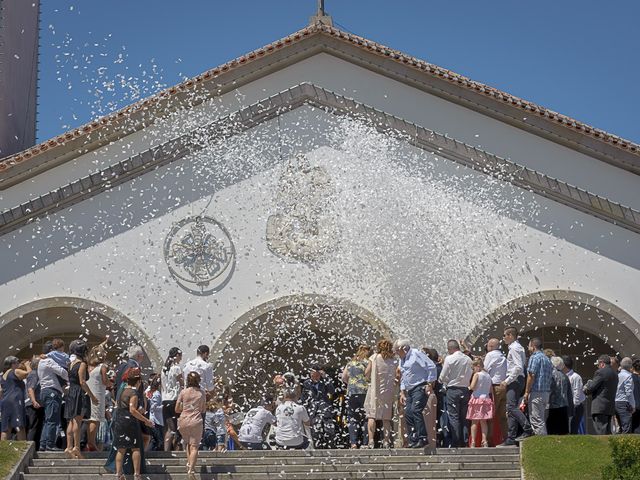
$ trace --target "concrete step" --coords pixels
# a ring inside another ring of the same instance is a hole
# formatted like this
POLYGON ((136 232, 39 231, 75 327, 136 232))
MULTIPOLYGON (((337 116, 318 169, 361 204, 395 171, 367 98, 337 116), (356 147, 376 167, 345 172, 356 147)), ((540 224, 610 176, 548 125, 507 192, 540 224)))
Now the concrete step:
MULTIPOLYGON (((333 473, 329 472, 310 472, 302 474, 297 472, 289 473, 263 473, 259 474, 235 473, 228 474, 202 473, 195 474, 195 478, 199 480, 305 480, 375 479, 396 480, 405 479, 442 480, 479 479, 504 480, 520 479, 520 470, 504 470, 449 471, 370 471, 333 473)), ((37 474, 23 474, 23 480, 79 480, 114 479, 114 474, 80 473, 71 472, 60 474, 49 474, 45 476, 37 474)), ((185 473, 155 474, 143 474, 143 480, 194 480, 185 473)), ((133 476, 127 476, 127 479, 133 479, 133 476)))
MULTIPOLYGON (((329 464, 294 465, 255 465, 251 464, 237 465, 200 465, 198 470, 202 473, 263 473, 300 472, 304 473, 311 472, 392 471, 408 471, 487 470, 500 470, 519 469, 518 462, 470 463, 421 463, 399 463, 391 464, 383 463, 329 464)), ((68 465, 50 466, 29 466, 26 473, 44 475, 74 472, 75 473, 106 473, 102 465, 88 465, 84 464, 72 467, 68 465)), ((186 469, 185 465, 159 465, 147 465, 146 472, 151 473, 181 473, 186 469)))
MULTIPOLYGON (((200 452, 196 478, 202 480, 279 480, 298 479, 313 480, 366 479, 405 480, 421 479, 438 480, 470 479, 479 480, 503 480, 520 479, 520 463, 518 448, 439 449, 434 451, 412 449, 265 451, 200 452)), ((103 467, 107 452, 87 453, 85 460, 69 459, 59 452, 42 452, 37 454, 22 476, 22 480, 92 480, 113 479, 114 475, 105 472, 103 467)), ((147 452, 146 465, 147 474, 142 476, 147 480, 187 480, 186 467, 186 456, 184 452, 147 452)))
MULTIPOLYGON (((470 462, 479 463, 512 462, 519 463, 519 455, 483 455, 465 456, 457 455, 407 456, 393 456, 379 455, 381 456, 323 457, 265 457, 245 459, 236 457, 232 458, 199 456, 199 463, 205 465, 227 465, 232 466, 249 461, 253 465, 297 465, 320 464, 352 464, 356 462, 365 463, 393 464, 398 463, 449 463, 470 462)), ((33 466, 46 467, 50 466, 101 465, 105 464, 105 458, 90 458, 82 460, 62 458, 36 458, 31 461, 33 466)), ((186 456, 181 456, 146 458, 146 465, 186 465, 186 456)))
MULTIPOLYGON (((284 457, 288 458, 295 457, 334 457, 393 456, 417 456, 432 455, 433 452, 422 449, 410 449, 401 448, 397 449, 360 449, 356 450, 346 449, 311 450, 293 450, 287 451, 279 450, 241 451, 214 452, 210 451, 203 451, 199 453, 199 457, 216 458, 259 458, 284 457)), ((519 455, 519 449, 515 446, 505 448, 493 448, 437 449, 434 455, 461 455, 465 456, 472 455, 519 455)), ((185 452, 145 452, 146 458, 185 457, 185 452)), ((62 452, 37 452, 36 458, 66 458, 62 452)), ((82 452, 86 458, 107 458, 107 452, 82 452)))

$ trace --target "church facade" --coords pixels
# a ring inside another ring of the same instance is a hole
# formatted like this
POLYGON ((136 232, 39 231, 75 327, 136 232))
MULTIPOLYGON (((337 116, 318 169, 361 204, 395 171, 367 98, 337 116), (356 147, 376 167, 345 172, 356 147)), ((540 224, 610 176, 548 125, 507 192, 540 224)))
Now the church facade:
POLYGON ((0 161, 0 344, 4 355, 36 351, 45 339, 57 335, 140 343, 156 368, 172 345, 181 347, 189 357, 200 343, 210 344, 217 370, 238 384, 283 369, 303 369, 310 359, 339 364, 358 343, 405 335, 420 345, 442 349, 447 338, 464 338, 477 347, 506 324, 517 324, 524 333, 541 335, 560 352, 587 357, 607 350, 627 355, 640 352, 640 146, 392 49, 319 22, 130 107, 0 161))

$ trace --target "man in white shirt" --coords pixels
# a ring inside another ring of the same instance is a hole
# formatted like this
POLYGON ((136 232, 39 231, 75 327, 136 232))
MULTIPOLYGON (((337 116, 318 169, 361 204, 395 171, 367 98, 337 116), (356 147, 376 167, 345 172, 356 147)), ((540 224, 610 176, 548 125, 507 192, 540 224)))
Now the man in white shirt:
POLYGON ((508 423, 507 439, 500 445, 504 447, 517 445, 517 441, 533 435, 533 430, 527 418, 519 408, 525 387, 525 367, 526 355, 524 349, 517 340, 518 330, 514 327, 508 327, 504 330, 503 337, 504 342, 509 346, 509 351, 507 357, 507 374, 506 379, 500 384, 506 388, 508 423), (523 434, 518 438, 518 432, 519 428, 523 430, 523 434))
POLYGON ((310 418, 305 407, 295 402, 296 398, 295 392, 291 390, 285 390, 283 403, 278 406, 276 410, 277 431, 276 432, 276 444, 279 449, 306 449, 309 444, 308 438, 305 434, 305 426, 310 426, 310 418))
POLYGON ((266 424, 276 425, 276 418, 272 413, 275 405, 272 398, 267 398, 262 404, 255 408, 250 409, 247 413, 238 434, 240 442, 249 450, 262 450, 270 448, 264 442, 263 435, 266 424))
POLYGON ((569 378, 573 396, 573 404, 574 406, 573 415, 570 419, 570 434, 579 434, 583 416, 584 416, 584 402, 586 398, 583 389, 583 380, 581 376, 573 370, 573 359, 567 355, 561 356, 565 366, 563 371, 569 378))
POLYGON ((210 352, 209 347, 205 345, 200 345, 197 350, 197 357, 189 361, 184 365, 183 372, 184 385, 187 385, 187 377, 190 372, 195 371, 200 375, 201 380, 200 384, 202 389, 207 393, 209 399, 213 393, 215 387, 213 371, 213 365, 208 362, 210 352))
POLYGON ((489 438, 491 443, 493 436, 493 430, 500 427, 501 437, 500 444, 506 438, 508 429, 506 406, 506 386, 502 385, 507 376, 507 360, 500 348, 500 340, 496 338, 491 338, 487 343, 487 353, 484 360, 485 369, 492 379, 493 389, 495 415, 493 419, 489 424, 489 438))
POLYGON ((455 448, 459 448, 467 446, 468 433, 469 431, 466 417, 470 393, 469 387, 472 374, 472 362, 469 356, 460 351, 460 345, 458 341, 454 340, 449 340, 447 344, 448 355, 445 359, 439 380, 446 388, 445 400, 449 423, 451 438, 451 446, 455 448))

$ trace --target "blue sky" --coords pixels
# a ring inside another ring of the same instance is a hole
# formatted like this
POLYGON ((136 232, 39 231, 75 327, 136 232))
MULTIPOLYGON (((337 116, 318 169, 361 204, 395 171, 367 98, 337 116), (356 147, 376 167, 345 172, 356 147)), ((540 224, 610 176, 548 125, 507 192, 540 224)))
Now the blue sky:
MULTIPOLYGON (((421 0, 326 0, 326 7, 339 28, 356 33, 552 109, 631 140, 640 142, 640 95, 638 91, 640 72, 640 38, 637 27, 640 5, 638 0, 618 0, 609 4, 594 0, 539 0, 527 2, 516 0, 469 1, 421 0)), ((160 85, 172 85, 304 27, 315 10, 316 0, 256 0, 122 1, 42 0, 38 133, 41 141, 154 92, 160 85)))

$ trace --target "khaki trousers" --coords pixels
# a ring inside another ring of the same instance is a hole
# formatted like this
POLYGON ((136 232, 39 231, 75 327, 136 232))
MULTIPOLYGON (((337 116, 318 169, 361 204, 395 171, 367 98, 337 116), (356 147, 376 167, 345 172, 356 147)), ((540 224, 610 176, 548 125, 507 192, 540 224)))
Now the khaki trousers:
POLYGON ((495 428, 499 428, 501 433, 500 440, 499 438, 501 444, 507 436, 508 430, 508 420, 506 408, 506 387, 499 385, 493 385, 494 417, 489 423, 489 427, 488 438, 490 443, 492 443, 494 438, 494 432, 495 428))
POLYGON ((428 442, 430 447, 435 448, 437 441, 437 428, 436 421, 438 416, 437 399, 435 392, 428 395, 427 402, 423 410, 423 414, 427 435, 428 442))

